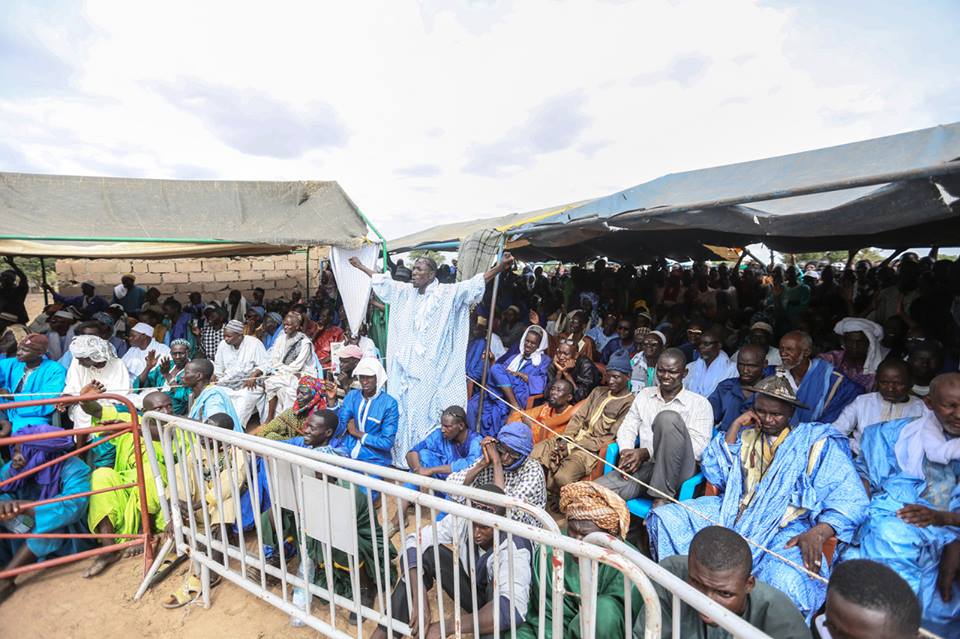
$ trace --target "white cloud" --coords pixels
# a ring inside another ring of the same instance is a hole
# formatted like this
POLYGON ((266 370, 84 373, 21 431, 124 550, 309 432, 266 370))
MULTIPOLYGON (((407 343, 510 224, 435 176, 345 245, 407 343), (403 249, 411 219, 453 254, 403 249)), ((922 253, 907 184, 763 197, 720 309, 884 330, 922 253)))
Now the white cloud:
MULTIPOLYGON (((915 41, 916 24, 865 25, 849 16, 838 26, 829 12, 758 5, 754 2, 694 3, 658 1, 599 3, 528 0, 517 2, 246 3, 173 1, 154 6, 111 0, 90 0, 82 13, 13 11, 2 31, 41 46, 51 82, 34 87, 0 86, 0 124, 7 132, 0 158, 6 170, 234 179, 336 179, 388 238, 454 219, 534 209, 603 194, 667 173, 829 145, 936 124, 951 117, 960 88, 946 65, 923 52, 924 70, 881 54, 893 41, 915 41)), ((955 10, 941 22, 957 23, 955 10)))

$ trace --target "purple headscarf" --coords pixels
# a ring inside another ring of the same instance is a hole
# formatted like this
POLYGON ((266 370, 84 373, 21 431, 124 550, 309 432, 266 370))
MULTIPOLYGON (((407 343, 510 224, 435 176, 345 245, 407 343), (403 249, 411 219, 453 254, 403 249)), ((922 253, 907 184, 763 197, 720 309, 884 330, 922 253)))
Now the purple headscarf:
MULTIPOLYGON (((20 443, 20 454, 26 461, 26 465, 18 471, 11 467, 10 472, 14 474, 19 474, 30 470, 70 450, 73 446, 73 442, 69 436, 20 443)), ((35 481, 40 487, 39 500, 49 499, 57 495, 60 489, 60 476, 63 462, 52 465, 27 477, 22 478, 0 487, 1 492, 12 492, 18 490, 28 482, 35 481)), ((64 429, 45 424, 24 427, 18 431, 16 435, 28 435, 55 432, 65 433, 64 429)))

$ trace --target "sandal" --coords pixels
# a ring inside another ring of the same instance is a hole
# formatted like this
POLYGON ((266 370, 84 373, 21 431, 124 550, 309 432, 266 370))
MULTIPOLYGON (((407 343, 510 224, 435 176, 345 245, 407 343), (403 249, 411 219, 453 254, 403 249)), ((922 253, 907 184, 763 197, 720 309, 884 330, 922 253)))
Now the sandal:
POLYGON ((169 595, 167 599, 161 603, 163 607, 169 609, 175 609, 180 608, 197 600, 201 593, 201 586, 199 577, 190 574, 180 588, 169 595))
POLYGON ((175 550, 171 550, 164 558, 161 564, 150 583, 150 588, 162 582, 184 562, 189 558, 187 554, 177 556, 175 550))
MULTIPOLYGON (((175 609, 180 608, 197 600, 202 595, 202 589, 200 579, 197 575, 190 574, 180 588, 176 591, 170 594, 166 600, 161 603, 163 607, 169 609, 175 609)), ((212 589, 221 583, 222 578, 219 574, 212 573, 210 579, 210 588, 212 589)))

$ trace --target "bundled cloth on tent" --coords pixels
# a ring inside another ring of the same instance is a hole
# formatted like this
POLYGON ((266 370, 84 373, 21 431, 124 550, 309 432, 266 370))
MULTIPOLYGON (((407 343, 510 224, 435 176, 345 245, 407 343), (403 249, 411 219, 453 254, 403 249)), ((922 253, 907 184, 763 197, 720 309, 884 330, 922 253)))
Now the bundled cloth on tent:
POLYGON ((330 254, 330 262, 344 308, 348 325, 353 335, 358 335, 360 327, 365 318, 371 289, 371 280, 366 274, 350 265, 349 260, 354 256, 367 267, 373 269, 380 250, 379 244, 367 244, 355 249, 344 249, 337 247, 332 247, 330 254))
POLYGON ((462 241, 457 260, 457 281, 465 281, 478 274, 485 272, 498 254, 503 234, 495 229, 482 229, 471 234, 462 241))

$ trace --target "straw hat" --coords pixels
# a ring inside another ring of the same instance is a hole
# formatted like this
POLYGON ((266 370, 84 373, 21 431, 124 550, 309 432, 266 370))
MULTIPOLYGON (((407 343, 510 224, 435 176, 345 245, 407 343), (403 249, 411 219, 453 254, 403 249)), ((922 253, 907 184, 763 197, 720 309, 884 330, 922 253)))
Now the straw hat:
POLYGON ((761 380, 753 386, 746 386, 742 389, 785 402, 799 408, 809 408, 800 402, 799 402, 793 389, 782 373, 778 371, 776 374, 761 380))

